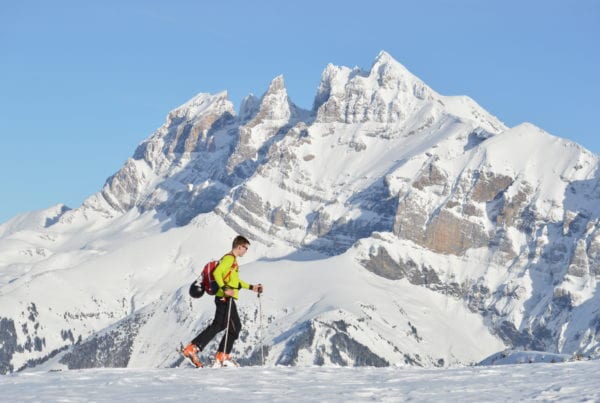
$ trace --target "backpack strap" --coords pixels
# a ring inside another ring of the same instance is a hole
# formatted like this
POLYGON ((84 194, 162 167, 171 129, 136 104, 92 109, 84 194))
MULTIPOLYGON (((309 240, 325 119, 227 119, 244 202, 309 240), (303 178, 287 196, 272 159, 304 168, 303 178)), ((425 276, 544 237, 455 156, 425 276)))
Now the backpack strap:
POLYGON ((223 277, 223 281, 225 282, 229 277, 230 276, 232 271, 237 267, 237 260, 234 254, 228 253, 229 254, 225 254, 221 259, 222 261, 225 256, 233 256, 234 258, 234 262, 228 271, 223 277))

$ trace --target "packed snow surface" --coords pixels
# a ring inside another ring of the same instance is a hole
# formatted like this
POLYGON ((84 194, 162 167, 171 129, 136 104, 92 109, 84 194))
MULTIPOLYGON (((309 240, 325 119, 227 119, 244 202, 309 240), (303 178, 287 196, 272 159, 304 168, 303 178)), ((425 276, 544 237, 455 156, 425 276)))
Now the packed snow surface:
POLYGON ((0 377, 1 400, 9 402, 51 401, 72 402, 86 401, 103 402, 125 401, 129 402, 166 401, 311 401, 328 402, 368 401, 471 402, 496 401, 568 401, 591 402, 600 400, 600 384, 595 376, 600 370, 600 360, 553 364, 535 364, 469 367, 446 369, 413 369, 393 367, 382 368, 298 367, 253 367, 214 369, 179 368, 175 369, 101 369, 48 372, 35 371, 18 373, 0 377))

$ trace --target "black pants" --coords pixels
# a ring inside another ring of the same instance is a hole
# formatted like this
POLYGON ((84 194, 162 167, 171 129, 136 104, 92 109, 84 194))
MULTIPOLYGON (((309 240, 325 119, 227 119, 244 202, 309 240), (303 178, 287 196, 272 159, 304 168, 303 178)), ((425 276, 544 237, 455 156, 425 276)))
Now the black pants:
POLYGON ((212 323, 194 339, 191 341, 202 350, 219 332, 227 328, 227 317, 230 317, 228 332, 223 337, 220 343, 218 351, 229 354, 231 352, 234 342, 238 338, 241 328, 241 324, 234 298, 229 298, 215 297, 215 301, 216 309, 214 318, 212 323), (225 340, 227 337, 227 346, 225 346, 225 340), (231 307, 230 314, 228 313, 231 307))

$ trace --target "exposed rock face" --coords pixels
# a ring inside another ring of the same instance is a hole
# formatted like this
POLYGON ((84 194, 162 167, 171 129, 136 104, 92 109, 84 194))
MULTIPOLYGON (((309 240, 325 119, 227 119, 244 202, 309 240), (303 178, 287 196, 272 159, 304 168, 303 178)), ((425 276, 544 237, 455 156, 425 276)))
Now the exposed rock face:
POLYGON ((457 216, 447 210, 441 210, 436 216, 429 219, 429 215, 415 206, 405 202, 400 205, 397 213, 394 233, 402 238, 411 240, 418 244, 438 253, 461 255, 469 249, 488 245, 491 237, 478 224, 457 216))
POLYGON ((491 172, 485 172, 481 173, 477 172, 475 176, 476 181, 471 194, 471 198, 476 202, 489 202, 495 199, 511 185, 514 179, 510 177, 502 175, 498 175, 491 172))
POLYGON ((412 260, 403 261, 401 260, 397 261, 391 257, 384 247, 380 247, 371 253, 368 260, 363 261, 363 265, 369 270, 383 277, 393 280, 397 280, 405 278, 412 284, 420 286, 425 286, 434 289, 439 289, 442 284, 442 282, 433 268, 422 267, 412 260))

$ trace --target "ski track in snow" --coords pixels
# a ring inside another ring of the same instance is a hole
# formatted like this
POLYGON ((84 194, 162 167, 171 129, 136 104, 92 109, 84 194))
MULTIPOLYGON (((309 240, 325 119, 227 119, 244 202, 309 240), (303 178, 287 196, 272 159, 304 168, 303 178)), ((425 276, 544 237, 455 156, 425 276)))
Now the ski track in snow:
POLYGON ((0 377, 0 402, 103 402, 126 401, 130 402, 155 401, 326 401, 344 402, 351 401, 413 401, 426 402, 451 401, 455 402, 510 401, 572 401, 585 402, 600 401, 600 383, 597 375, 600 371, 600 360, 557 364, 532 364, 470 367, 439 369, 308 367, 256 367, 213 369, 180 368, 176 369, 96 369, 47 372, 34 371, 17 373, 0 377))

